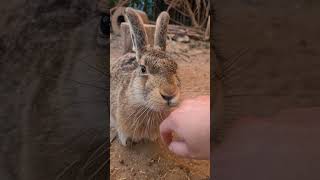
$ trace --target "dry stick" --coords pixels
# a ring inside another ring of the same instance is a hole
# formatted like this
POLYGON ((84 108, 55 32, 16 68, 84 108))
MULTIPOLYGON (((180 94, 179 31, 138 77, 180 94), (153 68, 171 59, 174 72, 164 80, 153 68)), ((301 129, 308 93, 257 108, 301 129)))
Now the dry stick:
POLYGON ((189 56, 184 54, 180 52, 179 53, 175 52, 167 52, 172 55, 176 55, 178 57, 182 60, 189 63, 192 61, 190 60, 186 60, 189 59, 189 56), (183 57, 182 56, 183 55, 186 57, 188 58, 186 59, 183 57))
POLYGON ((121 7, 130 2, 130 0, 122 0, 124 1, 119 1, 117 5, 114 7, 110 9, 110 14, 112 14, 114 10, 115 11, 117 8, 121 7))
POLYGON ((189 15, 184 12, 181 10, 177 8, 173 7, 173 9, 174 9, 181 14, 188 17, 189 15))
POLYGON ((170 21, 171 21, 182 26, 184 25, 184 24, 177 21, 173 19, 170 19, 170 21))
POLYGON ((210 15, 207 21, 207 26, 205 32, 204 38, 205 40, 209 40, 210 38, 210 25, 211 27, 210 19, 210 15))
MULTIPOLYGON (((201 0, 201 7, 202 5, 201 12, 201 19, 203 22, 206 17, 205 15, 206 13, 206 7, 208 7, 204 0, 201 0)), ((199 22, 201 25, 200 21, 199 19, 199 22)))
MULTIPOLYGON (((167 12, 169 12, 169 10, 173 7, 175 7, 175 5, 177 1, 178 0, 175 0, 171 1, 171 2, 168 8, 167 7, 167 12)), ((167 3, 169 2, 165 1, 166 4, 169 4, 167 3)))
POLYGON ((185 34, 192 36, 193 35, 197 35, 201 36, 204 32, 201 30, 193 28, 187 27, 183 25, 169 25, 168 28, 168 34, 182 33, 185 34))
MULTIPOLYGON (((186 9, 188 11, 189 15, 191 18, 193 26, 198 27, 199 27, 199 23, 198 25, 196 18, 195 20, 195 15, 192 10, 190 5, 189 1, 180 1, 184 4, 181 6, 185 5, 187 7, 183 9, 186 9)), ((176 6, 175 3, 176 2, 180 2, 176 0, 172 1, 171 1, 170 5, 167 0, 166 3, 169 4, 169 6, 167 10, 168 12, 169 10, 170 9, 176 6)))
POLYGON ((196 7, 195 12, 197 15, 197 21, 200 22, 201 8, 201 0, 196 0, 196 7))
MULTIPOLYGON (((207 5, 205 17, 203 21, 200 26, 203 27, 205 25, 206 21, 207 20, 209 16, 210 2, 210 0, 208 4, 209 5, 207 5)), ((206 2, 204 2, 204 3, 205 3, 206 2)), ((203 1, 204 1, 204 0, 203 0, 203 1)))
POLYGON ((190 1, 185 1, 184 4, 186 5, 187 9, 187 10, 189 13, 191 17, 193 26, 198 27, 199 27, 199 25, 196 20, 195 18, 195 14, 193 12, 191 8, 191 6, 189 2, 190 1))
MULTIPOLYGON (((167 10, 168 13, 171 8, 172 8, 176 11, 183 15, 188 17, 189 15, 183 12, 176 8, 175 7, 176 5, 175 2, 177 1, 172 1, 170 4, 170 5, 167 10), (173 4, 174 4, 175 4, 174 6, 173 4)), ((175 23, 181 25, 185 25, 182 23, 177 21, 172 18, 170 20, 175 23)))

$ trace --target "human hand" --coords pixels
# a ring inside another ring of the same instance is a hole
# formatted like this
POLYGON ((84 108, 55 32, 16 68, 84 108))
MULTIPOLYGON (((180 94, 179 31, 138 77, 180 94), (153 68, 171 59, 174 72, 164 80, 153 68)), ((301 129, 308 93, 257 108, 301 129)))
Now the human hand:
POLYGON ((168 118, 163 121, 160 126, 160 132, 162 140, 168 145, 170 150, 176 154, 181 156, 190 158, 195 159, 210 159, 210 96, 201 96, 194 99, 186 100, 181 103, 180 107, 171 113, 168 118), (173 133, 179 137, 179 140, 173 140, 173 133))

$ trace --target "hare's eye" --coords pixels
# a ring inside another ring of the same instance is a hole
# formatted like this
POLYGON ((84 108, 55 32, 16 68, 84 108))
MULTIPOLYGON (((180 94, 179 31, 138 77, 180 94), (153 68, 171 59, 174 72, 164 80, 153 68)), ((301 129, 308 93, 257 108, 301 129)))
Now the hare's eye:
POLYGON ((146 74, 146 67, 144 65, 140 65, 141 72, 144 74, 145 72, 146 74))

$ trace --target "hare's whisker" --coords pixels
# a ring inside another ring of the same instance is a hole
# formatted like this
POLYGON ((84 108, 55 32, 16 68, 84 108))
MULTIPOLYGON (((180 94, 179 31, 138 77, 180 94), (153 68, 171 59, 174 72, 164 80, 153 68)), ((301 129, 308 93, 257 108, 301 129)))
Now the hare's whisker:
POLYGON ((97 167, 99 168, 89 177, 89 180, 94 179, 97 174, 101 171, 103 167, 105 167, 110 160, 109 158, 108 160, 107 160, 103 163, 99 166, 101 167, 97 167))
MULTIPOLYGON (((134 115, 136 115, 137 111, 133 111, 127 118, 128 121, 129 119, 130 118, 134 115)), ((140 109, 142 105, 141 105, 136 108, 139 109, 140 109)))
POLYGON ((60 107, 55 107, 55 113, 62 112, 66 110, 67 110, 68 107, 72 108, 73 107, 75 106, 73 105, 91 104, 101 103, 106 104, 107 104, 107 101, 101 100, 98 100, 94 101, 82 101, 72 102, 64 105, 58 106, 60 107))
POLYGON ((80 62, 82 62, 92 69, 93 69, 102 74, 106 76, 104 77, 109 77, 108 73, 107 75, 106 72, 103 71, 94 66, 83 60, 80 60, 80 62))
POLYGON ((93 85, 88 83, 84 83, 79 81, 68 78, 65 79, 76 83, 80 85, 82 85, 88 87, 93 87, 94 88, 103 90, 108 91, 108 89, 101 87, 93 85))
POLYGON ((91 164, 92 164, 93 161, 97 159, 103 154, 109 150, 105 150, 105 148, 107 144, 107 142, 105 142, 101 145, 92 153, 91 154, 90 156, 84 165, 82 169, 83 170, 91 164), (97 154, 103 147, 103 152, 101 153, 96 156, 95 154, 97 154))
MULTIPOLYGON (((137 119, 138 122, 139 120, 139 126, 144 122, 138 119, 143 115, 144 115, 147 110, 148 109, 144 107, 144 111, 141 113, 137 119)), ((135 135, 135 130, 134 133, 133 135, 135 135)), ((136 127, 138 127, 137 125, 136 127)))
POLYGON ((147 131, 148 133, 149 131, 148 120, 148 116, 149 110, 147 106, 146 109, 147 110, 143 118, 142 122, 145 122, 146 126, 145 128, 147 131), (147 117, 147 121, 146 119, 147 117))
MULTIPOLYGON (((107 91, 108 91, 108 89, 101 87, 93 85, 94 84, 85 83, 75 80, 68 78, 63 78, 63 77, 61 78, 67 80, 72 81, 80 85, 87 87, 91 87, 102 90, 107 91)), ((61 79, 59 79, 54 77, 51 77, 43 73, 44 74, 39 75, 43 78, 47 80, 53 80, 57 81, 61 79)))
POLYGON ((144 109, 144 107, 142 106, 138 109, 137 113, 135 113, 133 122, 132 126, 134 127, 138 122, 138 120, 137 116, 140 114, 141 114, 144 109))
POLYGON ((230 69, 234 64, 238 62, 239 58, 244 55, 244 54, 248 52, 248 49, 243 49, 245 50, 241 49, 243 50, 238 50, 237 52, 232 55, 230 56, 232 57, 227 58, 228 60, 226 64, 223 67, 224 71, 230 69), (230 60, 230 63, 227 63, 229 62, 230 60))
MULTIPOLYGON (((132 126, 134 129, 133 135, 135 135, 135 132, 138 127, 139 127, 140 123, 139 118, 136 116, 135 116, 134 120, 132 124, 132 126)), ((139 110, 137 114, 136 115, 139 115, 139 113, 141 117, 141 114, 144 109, 143 105, 139 110)))

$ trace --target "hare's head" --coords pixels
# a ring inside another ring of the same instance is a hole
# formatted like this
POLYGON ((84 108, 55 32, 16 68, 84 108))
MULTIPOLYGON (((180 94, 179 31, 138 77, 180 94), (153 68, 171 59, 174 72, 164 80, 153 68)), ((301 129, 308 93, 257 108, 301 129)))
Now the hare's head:
POLYGON ((180 95, 180 81, 177 75, 177 64, 166 52, 166 38, 167 28, 169 21, 169 17, 168 13, 164 12, 161 13, 158 18, 156 24, 154 47, 150 48, 148 45, 148 38, 142 21, 132 8, 126 8, 126 17, 129 23, 131 36, 136 53, 136 59, 139 65, 134 74, 132 81, 132 94, 131 98, 138 104, 143 104, 155 111, 163 111, 168 110, 178 104, 180 95))

